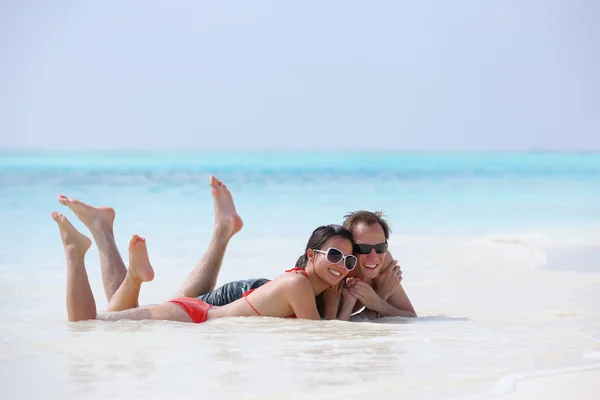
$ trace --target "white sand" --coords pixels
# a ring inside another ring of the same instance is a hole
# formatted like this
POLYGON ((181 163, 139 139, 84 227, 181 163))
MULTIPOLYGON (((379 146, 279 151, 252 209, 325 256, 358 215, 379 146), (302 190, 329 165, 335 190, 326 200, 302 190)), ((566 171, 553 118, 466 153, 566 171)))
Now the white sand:
MULTIPOLYGON (((201 325, 166 323, 66 323, 64 303, 64 257, 59 246, 43 267, 29 268, 27 263, 0 266, 0 381, 0 398, 103 399, 221 398, 416 399, 512 398, 521 399, 599 399, 600 372, 591 369, 600 367, 600 313, 600 274, 588 266, 595 262, 594 251, 568 251, 573 257, 554 258, 548 267, 546 247, 522 238, 400 238, 395 238, 392 251, 403 265, 406 289, 421 315, 415 320, 392 319, 373 323, 316 322, 259 318, 220 320, 201 325), (575 258, 580 269, 569 271, 569 262, 575 258), (546 371, 562 371, 552 376, 546 371)), ((295 260, 297 244, 274 238, 263 238, 250 244, 239 241, 230 249, 220 282, 252 276, 272 277, 295 260)), ((183 240, 167 251, 152 246, 151 257, 157 271, 157 279, 143 288, 141 304, 162 301, 180 285, 196 257, 194 243, 183 240)), ((101 309, 105 307, 96 252, 92 248, 87 269, 101 309)))
POLYGON ((492 397, 493 399, 520 400, 540 399, 549 400, 562 400, 566 399, 587 400, 595 400, 600 399, 600 369, 580 371, 533 378, 520 379, 516 384, 515 391, 510 393, 492 397))

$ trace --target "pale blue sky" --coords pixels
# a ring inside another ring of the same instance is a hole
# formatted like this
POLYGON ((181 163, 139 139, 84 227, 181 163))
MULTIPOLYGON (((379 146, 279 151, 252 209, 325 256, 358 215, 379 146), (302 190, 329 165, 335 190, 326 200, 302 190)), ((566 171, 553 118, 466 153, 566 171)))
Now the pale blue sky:
POLYGON ((581 150, 600 149, 600 3, 596 1, 452 1, 420 2, 398 1, 151 1, 10 1, 0 1, 0 147, 71 148, 299 148, 306 149, 335 148, 465 150, 581 150))

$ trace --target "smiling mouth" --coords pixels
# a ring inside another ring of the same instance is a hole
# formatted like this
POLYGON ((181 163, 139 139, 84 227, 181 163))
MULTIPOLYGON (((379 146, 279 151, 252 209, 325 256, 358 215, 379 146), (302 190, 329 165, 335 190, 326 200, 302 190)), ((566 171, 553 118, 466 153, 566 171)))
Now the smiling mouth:
POLYGON ((377 268, 378 264, 372 265, 368 265, 364 264, 364 267, 367 269, 373 270, 377 268))
POLYGON ((334 269, 328 269, 329 272, 336 277, 340 277, 341 275, 342 274, 338 271, 332 270, 334 269))

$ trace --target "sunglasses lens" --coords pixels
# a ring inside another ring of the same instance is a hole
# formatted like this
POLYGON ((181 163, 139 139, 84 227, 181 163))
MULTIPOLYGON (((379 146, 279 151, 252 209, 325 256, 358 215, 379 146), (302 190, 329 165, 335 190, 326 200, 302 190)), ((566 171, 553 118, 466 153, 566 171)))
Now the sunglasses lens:
POLYGON ((356 267, 357 261, 356 257, 352 255, 349 255, 345 260, 345 266, 348 271, 351 271, 356 267))
POLYGON ((339 250, 334 248, 330 248, 327 253, 326 256, 327 259, 330 263, 335 264, 339 263, 342 259, 343 258, 343 254, 339 250))
POLYGON ((355 247, 355 252, 361 254, 367 254, 371 251, 371 247, 370 245, 362 244, 356 244, 355 247))
POLYGON ((377 254, 382 254, 386 252, 388 248, 388 244, 386 243, 381 243, 376 245, 362 244, 356 244, 354 249, 356 253, 361 254, 369 254, 374 248, 377 254))
POLYGON ((383 243, 373 246, 374 247, 377 254, 382 254, 386 252, 388 248, 388 244, 386 243, 383 243))

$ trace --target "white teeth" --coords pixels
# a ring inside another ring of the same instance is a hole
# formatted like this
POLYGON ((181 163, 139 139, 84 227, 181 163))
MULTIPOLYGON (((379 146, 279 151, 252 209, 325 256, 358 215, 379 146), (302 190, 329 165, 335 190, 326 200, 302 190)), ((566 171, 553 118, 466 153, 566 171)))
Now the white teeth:
POLYGON ((370 269, 374 269, 376 268, 378 264, 374 264, 376 265, 364 265, 365 267, 370 269))
POLYGON ((337 277, 338 277, 342 274, 340 272, 332 270, 333 269, 328 269, 330 273, 336 276, 337 277))

